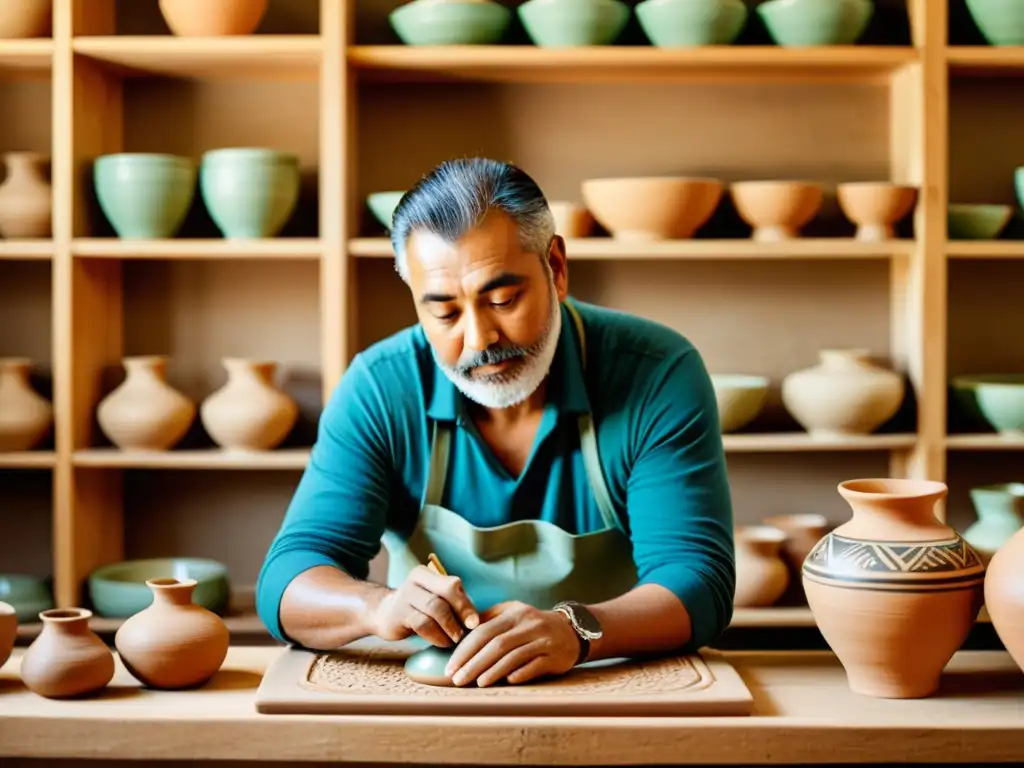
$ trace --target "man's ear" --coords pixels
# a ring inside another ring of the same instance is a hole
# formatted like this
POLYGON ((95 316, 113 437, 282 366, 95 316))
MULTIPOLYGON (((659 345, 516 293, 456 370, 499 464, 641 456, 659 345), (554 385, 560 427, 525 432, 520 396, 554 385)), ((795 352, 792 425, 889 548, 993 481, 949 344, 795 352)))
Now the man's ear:
POLYGON ((564 300, 568 294, 568 278, 566 245, 564 240, 561 236, 556 234, 553 238, 547 256, 547 260, 552 273, 559 301, 564 300))

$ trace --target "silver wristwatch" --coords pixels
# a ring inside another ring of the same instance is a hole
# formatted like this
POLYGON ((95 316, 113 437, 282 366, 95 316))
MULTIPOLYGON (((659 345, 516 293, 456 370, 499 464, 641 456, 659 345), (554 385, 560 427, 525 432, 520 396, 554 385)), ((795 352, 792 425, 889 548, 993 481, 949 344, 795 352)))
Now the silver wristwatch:
POLYGON ((589 653, 591 641, 599 639, 604 635, 600 623, 591 611, 581 604, 573 601, 562 601, 555 605, 552 609, 565 615, 580 641, 580 650, 576 661, 577 665, 585 661, 589 653))

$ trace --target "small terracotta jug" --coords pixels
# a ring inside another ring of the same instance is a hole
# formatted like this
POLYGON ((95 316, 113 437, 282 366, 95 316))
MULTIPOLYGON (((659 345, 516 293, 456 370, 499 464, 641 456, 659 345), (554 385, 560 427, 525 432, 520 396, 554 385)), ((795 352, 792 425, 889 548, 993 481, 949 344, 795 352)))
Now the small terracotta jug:
POLYGON ((230 634, 223 620, 205 607, 193 603, 192 596, 197 583, 195 579, 158 578, 146 581, 153 593, 153 602, 146 608, 127 619, 115 634, 115 646, 127 670, 147 687, 161 689, 181 689, 198 687, 210 680, 225 661, 230 642, 230 634))
POLYGON ((179 36, 228 36, 249 35, 257 29, 267 9, 268 0, 159 0, 159 8, 172 33, 179 36))
POLYGON ((228 373, 228 381, 224 386, 204 400, 200 407, 200 415, 204 427, 216 444, 227 449, 257 451, 274 449, 285 439, 295 424, 298 416, 298 407, 295 401, 273 385, 276 363, 235 358, 225 358, 222 362, 228 373))
POLYGON ((782 558, 786 563, 789 576, 789 584, 778 604, 797 605, 806 601, 800 577, 803 561, 816 544, 828 531, 829 526, 826 518, 820 514, 808 513, 767 516, 761 523, 783 530, 785 537, 781 550, 782 558))
POLYGON ((17 632, 18 623, 17 614, 13 606, 5 602, 0 602, 0 667, 1 669, 9 658, 15 643, 17 632))
POLYGON ((0 235, 7 239, 20 238, 31 239, 50 238, 52 233, 52 204, 51 187, 44 174, 43 168, 47 158, 43 155, 32 152, 10 152, 3 155, 6 168, 6 178, 0 186, 0 235))
POLYGON ((53 409, 51 404, 31 388, 29 376, 31 361, 26 358, 0 358, 0 452, 27 451, 35 447, 46 437, 53 423, 53 409))
POLYGON ((23 655, 21 666, 21 677, 26 686, 38 695, 50 698, 68 698, 92 695, 99 692, 109 684, 115 672, 115 663, 112 651, 88 626, 93 613, 86 609, 49 609, 38 614, 44 628, 23 655))
POLYGON ((177 444, 185 435, 195 418, 196 406, 192 401, 166 383, 166 358, 161 356, 124 357, 123 364, 126 371, 126 379, 100 402, 97 411, 97 420, 105 435, 119 448, 143 450, 167 450, 177 444))
POLYGON ((781 556, 781 548, 786 536, 781 530, 770 526, 743 526, 735 530, 736 563, 736 587, 734 603, 735 607, 763 607, 773 605, 785 591, 789 581, 789 572, 781 556))

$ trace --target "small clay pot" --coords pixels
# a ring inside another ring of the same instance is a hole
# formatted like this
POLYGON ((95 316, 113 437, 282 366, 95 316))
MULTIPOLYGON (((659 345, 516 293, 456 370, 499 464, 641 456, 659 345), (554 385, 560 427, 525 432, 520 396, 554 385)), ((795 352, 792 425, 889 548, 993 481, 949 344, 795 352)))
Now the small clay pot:
POLYGON ((96 694, 107 686, 114 676, 115 664, 112 651, 90 628, 89 621, 93 614, 87 608, 49 609, 38 614, 44 628, 23 655, 21 666, 21 677, 26 686, 38 695, 49 698, 72 698, 96 694))
POLYGON ((734 602, 735 607, 766 607, 774 604, 784 593, 789 582, 789 572, 780 554, 785 535, 782 530, 769 526, 746 526, 737 528, 735 532, 736 562, 736 588, 734 602))
POLYGON ((223 620, 215 614, 191 600, 198 581, 194 579, 159 578, 146 581, 153 593, 153 603, 125 621, 115 634, 115 646, 125 666, 132 675, 149 688, 164 689, 182 689, 198 687, 206 683, 218 672, 226 657, 230 643, 230 634, 223 620))
POLYGON ((13 606, 5 602, 0 602, 0 667, 1 669, 9 658, 14 646, 18 625, 17 614, 13 606))
POLYGON ((268 0, 159 0, 159 8, 172 33, 179 36, 235 36, 252 34, 257 29, 267 10, 268 0))
POLYGON ((822 537, 827 534, 829 527, 827 519, 818 513, 772 515, 764 518, 761 523, 780 529, 786 535, 780 551, 789 573, 789 585, 778 602, 787 605, 796 605, 806 603, 801 578, 801 568, 806 557, 822 537))

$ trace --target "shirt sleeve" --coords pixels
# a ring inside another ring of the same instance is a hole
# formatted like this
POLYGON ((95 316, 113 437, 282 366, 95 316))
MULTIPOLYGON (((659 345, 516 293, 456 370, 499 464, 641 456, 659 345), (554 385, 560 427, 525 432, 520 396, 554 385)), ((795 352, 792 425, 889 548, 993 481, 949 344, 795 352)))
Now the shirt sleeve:
POLYGON ((295 577, 314 566, 329 565, 343 570, 358 579, 367 578, 370 560, 378 553, 385 526, 395 471, 391 457, 385 394, 360 356, 356 356, 324 409, 318 427, 318 435, 307 466, 261 568, 256 587, 256 608, 261 620, 278 641, 290 642, 280 623, 279 608, 284 591, 295 577))
POLYGON ((636 455, 627 486, 627 508, 639 584, 659 584, 674 593, 686 608, 692 623, 692 635, 686 650, 695 650, 714 642, 731 622, 736 580, 732 504, 715 395, 709 375, 698 352, 691 348, 667 360, 650 379, 635 422, 636 455))

